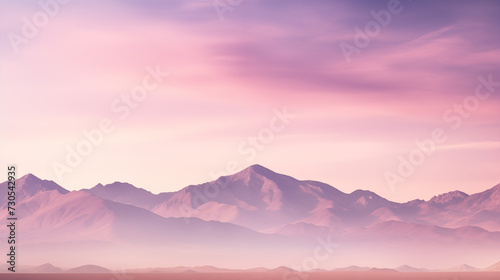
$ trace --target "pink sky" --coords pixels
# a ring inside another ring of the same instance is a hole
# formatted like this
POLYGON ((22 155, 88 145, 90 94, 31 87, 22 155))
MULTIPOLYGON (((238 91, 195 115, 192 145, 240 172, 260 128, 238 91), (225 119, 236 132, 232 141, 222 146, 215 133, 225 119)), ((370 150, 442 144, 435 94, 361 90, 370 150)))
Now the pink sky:
POLYGON ((392 21, 348 62, 339 47, 342 42, 353 44, 355 26, 362 28, 373 19, 369 11, 386 9, 388 1, 243 1, 220 19, 211 1, 101 1, 92 3, 74 0, 62 5, 43 27, 15 52, 8 34, 21 34, 24 16, 29 19, 42 10, 37 1, 1 2, 0 101, 0 165, 17 164, 20 175, 29 173, 55 181, 67 189, 89 188, 99 183, 125 181, 154 192, 174 191, 186 186, 213 180, 210 173, 224 171, 228 162, 234 160, 240 169, 256 163, 297 178, 323 181, 347 193, 357 189, 369 189, 389 199, 403 201, 418 198, 427 199, 436 194, 457 189, 470 193, 481 191, 499 183, 500 149, 500 86, 467 117, 457 129, 452 129, 454 122, 443 120, 443 114, 474 94, 480 75, 500 82, 500 48, 498 16, 500 5, 494 1, 400 1, 401 13, 392 15, 392 21), (414 173, 392 189, 383 174, 397 171, 400 156, 407 157, 416 147, 414 141, 429 137, 435 128, 442 128, 448 136, 414 173), (54 170, 53 162, 65 163, 66 146, 74 147, 85 138, 81 131, 96 129, 103 118, 109 118, 116 127, 81 163, 60 178, 54 170), (143 83, 149 66, 169 73, 125 119, 111 109, 113 102, 143 83), (238 146, 268 127, 274 112, 285 108, 296 117, 253 157, 239 153, 238 146))

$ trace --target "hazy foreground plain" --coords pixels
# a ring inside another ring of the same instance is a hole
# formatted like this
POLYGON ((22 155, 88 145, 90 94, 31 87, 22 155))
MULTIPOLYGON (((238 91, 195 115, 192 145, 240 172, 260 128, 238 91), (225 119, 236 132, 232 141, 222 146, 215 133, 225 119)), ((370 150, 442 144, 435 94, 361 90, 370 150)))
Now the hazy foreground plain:
MULTIPOLYGON (((233 280, 301 280, 300 275, 289 275, 284 277, 283 273, 259 273, 255 272, 251 273, 154 273, 132 274, 68 274, 64 273, 52 274, 22 274, 16 273, 4 274, 0 274, 0 279, 5 280, 69 280, 73 279, 80 280, 119 280, 123 279, 132 280, 158 280, 162 279, 211 280, 218 280, 222 279, 233 280)), ((301 275, 308 280, 321 280, 332 279, 341 280, 345 279, 360 280, 366 279, 395 280, 404 279, 427 280, 500 280, 500 272, 421 272, 413 273, 391 272, 312 272, 301 275)))

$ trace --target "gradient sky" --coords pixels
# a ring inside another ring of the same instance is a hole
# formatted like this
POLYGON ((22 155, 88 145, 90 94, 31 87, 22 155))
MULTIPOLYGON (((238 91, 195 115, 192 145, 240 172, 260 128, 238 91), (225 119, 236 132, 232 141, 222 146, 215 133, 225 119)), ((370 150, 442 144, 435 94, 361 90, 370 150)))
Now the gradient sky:
POLYGON ((354 45, 355 27, 363 29, 373 18, 370 12, 386 9, 389 1, 272 1, 244 0, 220 19, 212 1, 89 1, 73 0, 61 6, 56 14, 15 52, 9 36, 22 34, 23 20, 43 11, 37 1, 1 1, 0 6, 0 141, 1 165, 5 172, 7 164, 17 164, 19 176, 29 173, 55 181, 69 190, 92 187, 98 183, 125 181, 155 193, 177 190, 185 186, 213 180, 210 171, 221 175, 229 161, 236 161, 240 169, 256 163, 300 179, 312 179, 328 183, 345 192, 361 189, 369 189, 391 200, 404 201, 416 198, 429 199, 433 195, 457 189, 470 193, 482 191, 500 182, 500 86, 467 117, 456 130, 451 128, 455 123, 444 119, 443 114, 474 94, 480 75, 500 82, 500 1, 400 1, 400 14, 393 14, 390 22, 347 62, 339 46, 343 42, 354 45), (383 175, 387 172, 397 172, 400 156, 407 157, 416 147, 414 140, 428 138, 435 128, 442 128, 448 136, 414 173, 392 190, 383 175), (65 163, 66 146, 74 147, 84 139, 82 130, 96 129, 104 118, 110 118, 115 128, 73 171, 58 179, 53 168, 53 162, 65 163), (170 73, 124 120, 111 109, 113 102, 142 83, 148 66, 170 73), (274 111, 285 108, 296 117, 253 157, 239 153, 238 146, 268 127, 274 111))

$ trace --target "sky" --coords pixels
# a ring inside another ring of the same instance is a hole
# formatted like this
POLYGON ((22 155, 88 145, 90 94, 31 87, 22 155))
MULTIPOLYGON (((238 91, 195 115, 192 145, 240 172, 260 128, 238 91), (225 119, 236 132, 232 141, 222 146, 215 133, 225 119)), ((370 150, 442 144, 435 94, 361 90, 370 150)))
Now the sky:
POLYGON ((314 0, 266 1, 262 0, 134 1, 43 0, 39 1, 0 1, 0 164, 7 174, 7 166, 16 164, 19 176, 29 173, 53 181, 70 190, 92 187, 99 183, 127 182, 155 193, 178 190, 188 185, 206 182, 256 164, 299 179, 322 181, 348 193, 358 189, 368 189, 390 200, 429 199, 434 195, 458 189, 470 194, 488 189, 499 183, 500 149, 500 1, 329 1, 314 0))

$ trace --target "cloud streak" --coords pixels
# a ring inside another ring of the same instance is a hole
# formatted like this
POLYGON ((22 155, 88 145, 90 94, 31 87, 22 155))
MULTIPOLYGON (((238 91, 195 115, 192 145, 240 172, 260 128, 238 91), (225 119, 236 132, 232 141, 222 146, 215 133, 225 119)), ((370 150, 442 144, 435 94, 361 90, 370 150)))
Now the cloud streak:
MULTIPOLYGON (((340 42, 353 39, 355 26, 361 27, 372 18, 370 10, 378 11, 387 7, 387 1, 288 1, 284 2, 247 0, 220 20, 210 1, 108 1, 99 2, 71 1, 18 54, 14 53, 6 36, 2 36, 0 128, 4 139, 0 148, 5 162, 15 162, 41 177, 54 178, 48 166, 63 155, 65 145, 78 138, 81 130, 95 126, 100 119, 109 115, 111 101, 139 83, 145 67, 157 64, 172 74, 99 149, 91 163, 74 172, 62 185, 70 189, 118 179, 139 185, 147 184, 149 189, 163 191, 210 180, 205 174, 221 168, 228 158, 234 157, 234 146, 265 125, 273 108, 289 107, 298 119, 271 145, 255 161, 278 171, 304 178, 316 178, 349 190, 375 185, 374 190, 392 199, 406 200, 411 193, 386 193, 379 168, 390 166, 390 157, 412 146, 414 139, 425 136, 432 128, 442 124, 442 113, 474 92, 478 76, 491 74, 499 81, 500 42, 497 16, 500 6, 496 1, 401 1, 405 7, 351 63, 347 63, 338 46, 340 42), (352 172, 329 174, 328 170, 345 169, 343 162, 357 162, 347 167, 362 170, 369 176, 352 176, 352 172), (351 159, 348 152, 338 156, 338 150, 353 151, 351 159), (102 163, 114 168, 102 168, 102 163), (147 180, 140 174, 149 174, 147 180)), ((455 147, 466 147, 475 143, 500 141, 494 130, 499 124, 500 98, 498 94, 488 99, 453 137, 455 147)), ((3 35, 22 30, 21 18, 37 11, 37 2, 0 3, 3 12, 0 30, 3 35)), ((457 183, 455 179, 434 174, 416 178, 408 187, 426 183, 428 190, 420 189, 420 196, 436 192, 437 182, 457 183)), ((497 182, 495 174, 480 174, 462 178, 471 192, 497 182)), ((466 161, 443 155, 437 162, 463 168, 466 161)), ((491 165, 499 164, 498 158, 483 157, 491 165)))

